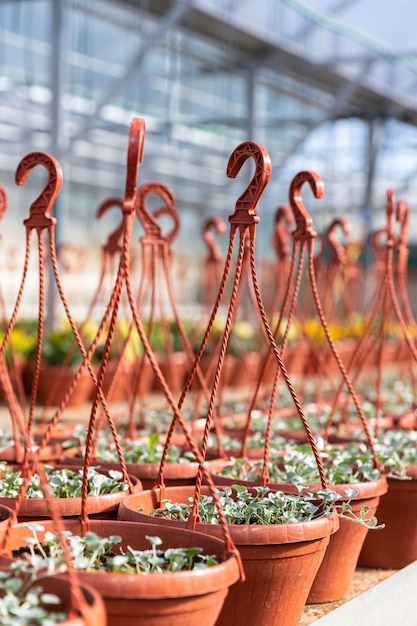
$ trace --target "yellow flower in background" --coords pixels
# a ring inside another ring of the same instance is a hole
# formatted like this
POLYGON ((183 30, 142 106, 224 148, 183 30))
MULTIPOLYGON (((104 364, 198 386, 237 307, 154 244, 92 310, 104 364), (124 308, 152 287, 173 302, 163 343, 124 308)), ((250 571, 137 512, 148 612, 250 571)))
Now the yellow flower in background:
POLYGON ((318 345, 322 345, 326 340, 326 336, 324 332, 323 328, 319 319, 313 318, 315 319, 310 319, 305 321, 303 325, 303 332, 318 345))

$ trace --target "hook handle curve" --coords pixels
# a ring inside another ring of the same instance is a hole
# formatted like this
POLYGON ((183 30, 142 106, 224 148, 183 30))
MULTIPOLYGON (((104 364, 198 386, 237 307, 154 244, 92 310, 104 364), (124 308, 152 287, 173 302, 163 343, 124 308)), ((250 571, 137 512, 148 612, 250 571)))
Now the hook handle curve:
POLYGON ((290 185, 289 196, 289 200, 293 213, 296 224, 296 228, 292 234, 294 239, 300 239, 304 238, 315 237, 316 233, 313 229, 312 219, 305 207, 302 198, 301 190, 304 183, 308 183, 316 199, 322 198, 324 194, 324 185, 320 176, 313 171, 300 171, 293 179, 290 185))
POLYGON ((290 207, 287 205, 282 205, 277 208, 275 213, 274 226, 274 230, 272 238, 272 246, 279 259, 284 259, 288 257, 290 253, 290 244, 289 246, 290 233, 289 229, 292 222, 292 213, 290 207))
POLYGON ((133 117, 130 128, 127 158, 125 192, 123 204, 123 213, 133 215, 135 208, 135 201, 139 168, 140 164, 143 160, 145 133, 145 120, 142 118, 133 117))
POLYGON ((341 229, 346 237, 350 235, 351 229, 349 221, 345 218, 339 218, 334 219, 330 224, 327 229, 326 233, 327 239, 334 255, 338 262, 343 263, 347 263, 349 259, 346 251, 346 247, 339 241, 336 235, 335 231, 337 227, 341 228, 341 229))
POLYGON ((6 212, 8 205, 8 197, 6 189, 1 183, 0 185, 0 220, 3 218, 6 212))
POLYGON ((386 211, 387 215, 393 215, 395 210, 394 203, 394 190, 392 189, 387 189, 386 196, 386 211))
POLYGON ((409 227, 409 206, 406 200, 399 200, 396 206, 396 219, 400 224, 400 234, 398 240, 399 246, 407 246, 409 227))
POLYGON ((386 226, 378 228, 372 231, 370 235, 370 244, 375 256, 377 260, 381 262, 385 262, 386 254, 387 242, 384 246, 380 241, 382 235, 386 235, 386 243, 388 240, 388 232, 386 226))
POLYGON ((255 172, 248 186, 236 201, 234 214, 229 217, 229 223, 236 225, 250 225, 259 222, 259 217, 256 212, 258 202, 269 180, 271 171, 271 162, 270 157, 267 151, 262 145, 249 141, 242 143, 236 147, 230 155, 226 170, 226 173, 229 178, 236 178, 244 163, 248 158, 252 157, 255 162, 255 172))
POLYGON ((207 259, 210 261, 220 261, 222 258, 222 254, 221 249, 216 240, 213 231, 215 230, 218 235, 222 236, 226 234, 227 230, 226 224, 222 218, 218 216, 214 216, 214 217, 207 219, 203 226, 203 238, 209 251, 207 259))
POLYGON ((157 217, 162 214, 162 208, 164 214, 169 214, 174 222, 174 227, 168 237, 174 237, 179 227, 179 222, 176 210, 176 202, 174 194, 170 187, 158 181, 150 181, 141 185, 136 194, 135 206, 137 215, 145 231, 147 237, 163 239, 161 226, 158 221, 157 217), (153 194, 158 194, 163 200, 166 206, 158 208, 157 212, 152 213, 147 206, 147 198, 153 194), (177 226, 175 225, 178 219, 177 226))
POLYGON ((17 167, 15 174, 15 181, 17 185, 24 185, 34 167, 41 164, 47 171, 48 175, 48 179, 42 191, 30 207, 30 216, 23 222, 25 226, 33 228, 46 228, 56 223, 56 219, 50 215, 55 200, 62 186, 63 178, 62 169, 60 164, 56 158, 49 154, 44 152, 31 152, 22 159, 17 167))
POLYGON ((387 242, 386 244, 388 248, 393 248, 395 243, 394 239, 393 222, 393 218, 395 211, 395 204, 394 200, 395 198, 393 189, 387 189, 386 196, 386 222, 387 242))
POLYGON ((177 234, 179 230, 180 226, 180 222, 178 214, 176 211, 173 211, 166 206, 157 207, 153 212, 154 217, 157 219, 162 216, 168 216, 171 220, 173 224, 170 230, 163 235, 163 239, 169 244, 173 241, 177 234))
POLYGON ((118 207, 122 213, 122 222, 110 233, 106 242, 103 246, 103 250, 108 254, 112 255, 122 251, 122 243, 124 227, 123 220, 123 214, 124 202, 121 198, 115 197, 110 197, 102 202, 99 206, 96 212, 96 218, 101 219, 111 207, 118 207))

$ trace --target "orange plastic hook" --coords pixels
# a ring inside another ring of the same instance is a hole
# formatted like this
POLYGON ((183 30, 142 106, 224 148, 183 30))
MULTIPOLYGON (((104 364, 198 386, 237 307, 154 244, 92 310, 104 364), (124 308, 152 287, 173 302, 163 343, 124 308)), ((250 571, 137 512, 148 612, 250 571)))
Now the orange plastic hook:
MULTIPOLYGON (((124 229, 123 218, 123 214, 121 222, 108 237, 107 241, 103 246, 103 250, 107 253, 112 256, 121 251, 122 249, 122 242, 124 229)), ((101 219, 112 206, 118 207, 123 213, 124 203, 122 199, 117 197, 111 197, 102 202, 102 204, 97 208, 96 215, 97 219, 101 219)))
POLYGON ((226 173, 229 178, 236 178, 242 166, 247 159, 251 157, 255 160, 255 172, 249 184, 245 190, 236 201, 234 214, 228 218, 231 224, 245 226, 259 222, 259 217, 256 212, 258 202, 269 180, 271 171, 271 163, 269 155, 267 151, 262 145, 252 142, 244 142, 236 147, 230 155, 226 170, 226 173))
POLYGON ((49 215, 55 200, 62 186, 63 178, 62 169, 60 163, 54 157, 47 153, 41 152, 33 152, 25 156, 20 162, 16 170, 15 177, 15 181, 17 185, 23 185, 26 181, 31 171, 36 165, 40 165, 44 166, 48 174, 48 179, 46 184, 38 197, 31 205, 29 218, 25 219, 23 223, 27 227, 43 229, 56 223, 56 219, 49 215))
POLYGON ((140 186, 137 192, 135 205, 136 207, 136 213, 145 230, 146 236, 159 240, 172 241, 179 228, 179 219, 176 210, 176 201, 173 191, 166 185, 160 182, 151 181, 140 186), (151 194, 157 194, 163 199, 165 206, 157 208, 153 213, 147 208, 147 200, 151 194), (157 218, 162 215, 167 215, 172 219, 174 224, 172 229, 167 235, 163 236, 161 226, 157 218))
POLYGON ((388 189, 386 195, 386 207, 387 225, 386 230, 387 228, 387 241, 386 243, 387 247, 393 247, 394 245, 393 218, 394 213, 395 209, 394 202, 394 189, 388 189))
POLYGON ((293 179, 290 186, 289 195, 289 200, 294 216, 296 227, 292 234, 294 240, 310 237, 315 237, 316 233, 313 229, 312 219, 306 209, 303 203, 301 191, 302 185, 307 182, 316 198, 321 198, 324 194, 324 186, 321 177, 316 173, 312 171, 301 171, 293 179))
POLYGON ((396 206, 396 219, 401 225, 400 229, 400 233, 398 242, 399 246, 406 246, 408 241, 409 221, 409 207, 408 203, 404 200, 399 200, 396 206))
POLYGON ((337 238, 335 231, 337 227, 341 228, 345 236, 349 236, 351 231, 350 225, 347 219, 343 218, 335 218, 328 227, 326 233, 327 239, 335 257, 341 263, 345 263, 349 260, 346 252, 346 248, 337 238))
POLYGON ((207 219, 203 226, 203 238, 209 251, 207 259, 210 261, 220 261, 222 258, 221 250, 214 236, 213 230, 215 230, 219 236, 225 235, 227 231, 226 225, 223 219, 217 216, 207 219))
POLYGON ((377 261, 385 262, 386 254, 386 245, 381 244, 380 239, 381 239, 381 235, 385 235, 387 237, 387 227, 381 227, 371 232, 370 237, 370 244, 375 256, 377 261))
POLYGON ((275 215, 275 225, 282 224, 283 220, 287 226, 290 226, 292 222, 292 213, 290 207, 287 205, 282 205, 277 208, 275 215))
POLYGON ((0 218, 1 220, 4 216, 7 209, 8 203, 8 198, 6 190, 4 186, 0 184, 0 218))
POLYGON ((318 267, 319 267, 324 257, 325 253, 325 246, 323 241, 323 237, 319 234, 316 234, 315 245, 316 254, 314 256, 314 262, 317 268, 318 267), (317 245, 317 241, 319 245, 318 247, 317 245))
POLYGON ((388 189, 386 195, 386 211, 388 215, 390 215, 394 214, 394 190, 392 189, 388 189))
POLYGON ((123 213, 134 215, 137 184, 140 163, 143 161, 143 157, 145 133, 145 119, 136 117, 132 119, 130 128, 127 158, 125 193, 123 204, 123 213))
POLYGON ((286 205, 282 205, 277 208, 275 215, 272 243, 273 247, 278 257, 282 259, 288 257, 290 253, 290 244, 289 246, 290 233, 289 228, 292 222, 292 213, 290 208, 286 205))
POLYGON ((153 212, 153 214, 157 219, 162 216, 167 216, 172 220, 173 224, 170 230, 164 234, 162 238, 169 244, 171 243, 176 236, 179 230, 180 226, 180 222, 178 214, 174 211, 165 206, 157 207, 153 212))

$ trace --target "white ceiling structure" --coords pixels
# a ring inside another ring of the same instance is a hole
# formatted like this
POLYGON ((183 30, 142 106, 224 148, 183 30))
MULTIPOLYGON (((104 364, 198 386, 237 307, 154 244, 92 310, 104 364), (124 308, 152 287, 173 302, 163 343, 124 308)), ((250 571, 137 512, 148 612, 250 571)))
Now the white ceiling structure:
POLYGON ((392 188, 410 203, 413 224, 413 207, 417 205, 417 46, 414 36, 417 6, 412 0, 267 0, 0 0, 0 181, 6 186, 15 215, 26 216, 31 189, 15 189, 13 178, 18 161, 32 150, 48 150, 62 162, 66 182, 58 204, 60 241, 75 237, 82 242, 99 241, 106 226, 96 224, 95 209, 106 196, 123 194, 128 129, 132 116, 145 117, 147 132, 139 183, 157 179, 173 187, 183 227, 179 240, 184 249, 196 247, 204 218, 217 214, 226 218, 233 212, 235 200, 242 191, 242 182, 228 180, 225 172, 229 154, 241 141, 252 140, 264 145, 272 157, 272 177, 260 204, 260 244, 267 253, 274 210, 286 201, 290 180, 300 170, 313 169, 323 177, 326 197, 316 202, 307 191, 305 201, 319 230, 335 216, 350 216, 359 235, 383 221, 386 189, 392 188))

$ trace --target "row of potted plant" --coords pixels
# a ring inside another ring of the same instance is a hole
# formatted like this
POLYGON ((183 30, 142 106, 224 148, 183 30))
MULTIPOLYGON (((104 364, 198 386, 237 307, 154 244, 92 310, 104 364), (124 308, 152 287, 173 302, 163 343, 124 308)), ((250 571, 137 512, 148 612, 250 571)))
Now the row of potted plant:
MULTIPOLYGON (((120 551, 110 556, 109 563, 124 565, 128 553, 149 550, 145 537, 159 537, 166 547, 168 539, 177 543, 168 547, 178 547, 184 540, 189 548, 204 547, 204 555, 216 555, 210 567, 190 571, 139 573, 76 570, 79 579, 99 590, 104 598, 109 624, 129 623, 130 616, 141 616, 142 623, 203 623, 297 626, 306 601, 333 599, 334 590, 328 580, 347 579, 340 575, 340 561, 349 560, 351 572, 357 560, 357 553, 343 543, 360 530, 360 544, 371 526, 376 535, 375 509, 387 489, 387 478, 370 440, 372 460, 348 457, 348 447, 341 444, 336 455, 330 454, 330 447, 319 450, 310 426, 281 362, 280 349, 271 336, 252 270, 259 317, 263 323, 262 333, 250 337, 251 327, 246 328, 239 342, 247 353, 260 351, 256 341, 267 339, 274 358, 272 377, 279 366, 312 450, 316 467, 300 478, 300 452, 277 447, 274 458, 269 450, 272 407, 267 413, 262 472, 243 485, 244 477, 221 477, 216 467, 231 465, 229 460, 210 467, 190 435, 179 409, 183 398, 176 404, 170 393, 166 394, 175 415, 172 425, 178 420, 195 459, 196 470, 190 485, 166 486, 164 479, 170 465, 162 454, 156 481, 152 488, 128 494, 125 488, 117 504, 118 520, 86 519, 86 507, 89 497, 86 488, 87 464, 97 460, 91 453, 91 440, 86 444, 80 510, 64 520, 67 539, 62 536, 62 548, 71 542, 69 532, 80 539, 71 543, 79 550, 88 532, 97 552, 112 537, 121 536, 120 551), (187 597, 200 612, 197 617, 183 607, 187 597), (345 559, 335 555, 335 547, 340 543, 350 558, 345 559), (345 466, 335 470, 340 456, 345 466), (298 465, 296 470, 290 468, 290 459, 298 465), (156 619, 156 606, 163 611, 156 619), (181 519, 171 519, 171 515, 182 515, 181 519), (169 612, 174 604, 175 617, 169 612)), ((234 286, 221 334, 212 333, 213 345, 200 346, 199 356, 206 357, 220 348, 219 370, 226 365, 221 358, 227 348, 234 351, 233 334, 228 334, 230 327, 238 334, 238 322, 233 320, 244 254, 253 267, 257 202, 270 176, 270 159, 264 147, 246 141, 232 152, 227 168, 228 176, 235 177, 246 159, 254 159, 256 170, 253 185, 237 200, 235 213, 230 217, 232 235, 239 232, 240 240, 234 286)), ((128 160, 129 176, 135 176, 125 187, 133 193, 124 203, 123 253, 113 299, 119 305, 121 284, 130 271, 124 253, 128 246, 139 162, 144 133, 143 121, 136 118, 132 121, 128 160), (132 215, 127 216, 128 206, 132 206, 132 215)), ((301 172, 290 184, 290 200, 296 222, 294 245, 312 243, 314 233, 301 199, 301 186, 307 181, 317 198, 322 192, 320 177, 313 172, 301 172)), ((34 538, 27 536, 27 527, 20 523, 5 531, 4 540, 9 549, 20 551, 23 545, 34 546, 34 538)), ((207 429, 217 422, 213 415, 220 371, 214 371, 214 377, 207 376, 209 391, 207 418, 201 445, 205 453, 207 429)), ((57 520, 46 519, 39 537, 43 551, 57 520)), ((68 572, 73 573, 76 559, 64 551, 68 572)), ((309 348, 318 344, 306 329, 301 333, 309 348)), ((122 449, 127 447, 115 438, 121 468, 125 466, 122 449)), ((46 498, 45 505, 69 500, 75 501, 78 497, 46 498)), ((147 328, 150 345, 159 324, 147 328)), ((161 556, 152 545, 151 558, 159 564, 161 556)), ((130 298, 132 311, 139 333, 138 312, 130 298)), ((170 349, 174 347, 173 337, 165 325, 161 325, 168 334, 170 349)), ((133 482, 123 470, 123 478, 131 491, 133 482)), ((80 561, 88 565, 93 559, 80 553, 80 561)), ((95 395, 89 428, 95 419, 96 399, 95 395)), ((304 362, 315 352, 307 350, 302 355, 304 362)), ((247 368, 251 384, 255 378, 252 369, 247 368)), ((255 470, 255 462, 245 460, 246 466, 255 470)), ((304 466, 310 465, 311 457, 304 457, 304 466)), ((67 348, 65 360, 70 358, 72 348, 67 348)), ((171 466, 186 466, 177 459, 171 466)), ((51 486, 42 484, 46 496, 51 486)), ((110 540, 112 551, 116 548, 115 540, 110 540)), ((155 457, 149 466, 158 467, 155 457)), ((239 369, 245 369, 242 357, 239 369)), ((275 405, 275 387, 271 401, 275 405)), ((121 344, 128 338, 121 334, 121 344)), ((300 260, 306 250, 302 246, 300 260)), ((40 480, 47 480, 41 471, 40 480)))
MULTIPOLYGON (((111 626, 122 623, 161 624, 195 624, 197 620, 206 626, 214 625, 228 589, 239 578, 239 570, 235 556, 225 554, 223 541, 187 530, 177 529, 157 529, 154 525, 101 520, 91 521, 88 533, 82 533, 79 519, 66 520, 64 538, 57 537, 54 523, 49 520, 37 525, 18 524, 14 527, 9 544, 12 559, 17 559, 17 568, 22 561, 46 569, 46 563, 51 574, 62 572, 68 562, 63 558, 62 541, 67 541, 70 553, 68 566, 74 569, 81 584, 94 589, 104 600, 106 611, 106 623, 111 626)), ((20 623, 31 625, 41 623, 29 621, 20 623)))
MULTIPOLYGON (((229 527, 247 527, 232 532, 232 536, 241 553, 245 555, 245 550, 251 550, 247 544, 252 544, 252 539, 247 535, 248 527, 252 527, 256 537, 255 546, 259 543, 265 548, 259 548, 263 554, 259 557, 265 570, 265 551, 269 552, 267 559, 271 558, 269 553, 275 551, 271 547, 271 537, 277 535, 276 541, 280 547, 278 552, 288 550, 288 542, 297 553, 300 533, 304 541, 315 546, 313 552, 318 551, 317 560, 321 562, 325 555, 328 540, 339 524, 339 519, 333 516, 335 502, 340 501, 340 495, 331 490, 318 490, 312 493, 305 493, 305 488, 296 489, 293 493, 284 493, 268 488, 260 488, 252 493, 245 487, 235 486, 235 496, 231 498, 231 489, 227 486, 221 498, 221 502, 229 527), (314 525, 309 529, 314 531, 312 541, 310 542, 311 531, 307 532, 307 528, 300 529, 300 525, 312 520, 319 520, 320 531, 314 530, 314 525), (264 532, 268 533, 262 540, 261 534, 264 532), (259 528, 263 526, 268 527, 263 531, 259 528), (233 536, 236 531, 238 540, 233 536)), ((315 561, 316 565, 310 567, 310 573, 303 581, 303 593, 296 609, 288 606, 281 600, 276 602, 280 616, 273 619, 288 620, 281 623, 296 624, 309 593, 318 571, 320 563, 315 561), (294 616, 290 618, 286 615, 288 611, 294 616)), ((206 510, 203 517, 203 511, 199 511, 203 526, 197 528, 216 535, 221 535, 221 528, 215 515, 212 498, 207 489, 201 501, 205 504, 206 510), (210 529, 205 526, 208 520, 210 529)), ((235 608, 241 601, 237 602, 237 596, 241 596, 242 591, 237 583, 229 592, 231 599, 226 601, 225 607, 220 614, 220 623, 232 623, 243 620, 242 614, 230 615, 229 610, 235 612, 235 608)), ((55 476, 59 486, 67 482, 67 475, 75 472, 58 472, 55 476)), ((135 493, 134 497, 139 496, 155 498, 158 493, 154 490, 135 493)), ((128 500, 131 496, 127 495, 123 499, 125 506, 121 507, 119 515, 123 516, 123 511, 128 511, 131 507, 128 500)), ((341 507, 344 517, 348 512, 350 504, 341 500, 341 507)), ((267 621, 267 616, 260 612, 259 623, 275 623, 267 621)), ((169 494, 174 490, 173 495, 178 497, 178 486, 164 490, 169 494)), ((261 605, 265 605, 265 599, 263 594, 259 594, 259 611, 261 611, 261 605)), ((11 484, 16 484, 16 471, 7 479, 11 484)), ((194 486, 185 487, 190 498, 194 490, 194 486)), ((246 578, 250 581, 250 576, 243 557, 246 578)), ((141 508, 140 502, 135 501, 135 508, 141 508)), ((364 520, 366 516, 361 513, 358 518, 364 520)), ((115 525, 107 527, 113 529, 110 534, 114 534, 115 525)), ((185 498, 183 488, 181 488, 181 498, 185 498)), ((184 504, 186 508, 189 504, 186 497, 184 504)), ((283 591, 284 597, 288 597, 288 591, 283 591)), ((35 485, 35 494, 39 494, 35 485)), ((311 560, 311 551, 309 551, 309 560, 311 560)), ((67 487, 63 494, 68 493, 67 487)), ((174 498, 173 502, 181 501, 174 498)), ((265 589, 268 586, 264 580, 265 589)), ((252 617, 250 623, 255 623, 252 617)), ((249 582, 241 584, 253 584, 249 582)))
MULTIPOLYGON (((65 322, 45 333, 42 343, 42 371, 39 386, 39 400, 42 404, 49 399, 50 404, 59 404, 63 394, 57 388, 54 395, 51 390, 51 380, 57 377, 64 378, 64 387, 67 388, 76 367, 80 364, 82 359, 69 324, 65 322)), ((127 396, 135 384, 140 394, 149 392, 156 384, 150 365, 145 359, 138 374, 137 367, 143 356, 143 349, 134 334, 128 339, 128 323, 121 320, 118 324, 119 345, 115 340, 110 355, 108 385, 120 354, 120 342, 124 345, 118 393, 113 392, 118 399, 123 393, 127 396), (136 380, 139 375, 143 381, 136 380)), ((154 352, 162 358, 168 359, 164 372, 177 389, 181 389, 191 365, 186 357, 176 323, 172 319, 165 322, 156 319, 152 325, 150 344, 154 352), (177 358, 169 364, 169 354, 183 355, 181 362, 177 358), (179 376, 173 376, 171 369, 180 371, 179 376)), ((237 320, 234 325, 227 357, 228 361, 223 368, 224 384, 232 386, 248 384, 247 378, 242 378, 241 364, 234 359, 251 358, 250 368, 258 367, 253 359, 259 352, 263 339, 259 330, 244 320, 237 320)), ((313 319, 294 325, 290 334, 286 357, 286 363, 289 373, 297 375, 308 372, 316 361, 315 351, 326 341, 323 331, 319 323, 313 319)), ((26 391, 30 394, 33 372, 32 361, 36 345, 36 320, 19 320, 12 331, 6 357, 9 361, 13 358, 15 367, 21 372, 26 391)), ((358 318, 354 325, 332 324, 329 330, 340 351, 348 350, 348 356, 352 354, 365 322, 358 318)), ((89 374, 85 372, 80 381, 70 403, 75 404, 87 402, 92 397, 93 387, 89 374)), ((209 355, 215 350, 221 335, 222 324, 217 322, 212 330, 201 364, 204 373, 209 368, 209 355)), ((181 320, 193 349, 197 350, 204 330, 201 323, 181 320)), ((96 329, 90 321, 81 325, 81 335, 86 347, 90 345, 96 329)), ((92 363, 99 364, 104 344, 100 343, 92 357, 92 363)), ((392 329, 393 342, 398 336, 398 330, 392 329)))

